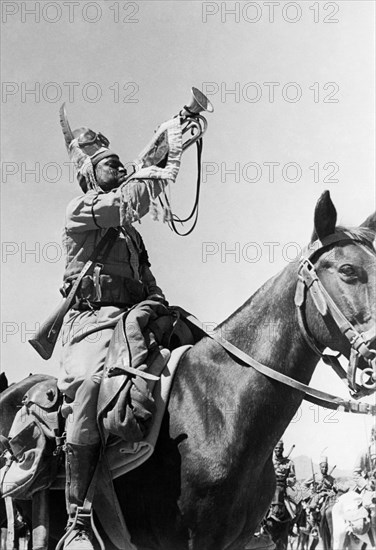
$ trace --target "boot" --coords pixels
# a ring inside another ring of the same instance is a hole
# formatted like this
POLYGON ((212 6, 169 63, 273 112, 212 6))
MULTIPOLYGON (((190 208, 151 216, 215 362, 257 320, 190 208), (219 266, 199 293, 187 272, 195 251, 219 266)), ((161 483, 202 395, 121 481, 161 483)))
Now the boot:
POLYGON ((93 539, 93 534, 90 515, 77 515, 77 508, 83 506, 86 496, 96 468, 99 455, 100 446, 99 444, 83 446, 79 445, 66 444, 66 501, 68 516, 67 531, 71 528, 76 519, 76 522, 72 530, 68 535, 64 543, 64 550, 94 550, 93 539))

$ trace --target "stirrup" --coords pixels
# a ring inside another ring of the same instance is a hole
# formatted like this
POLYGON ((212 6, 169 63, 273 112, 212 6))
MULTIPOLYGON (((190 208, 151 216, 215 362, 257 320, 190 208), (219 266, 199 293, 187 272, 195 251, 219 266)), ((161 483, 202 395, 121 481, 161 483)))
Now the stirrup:
POLYGON ((104 542, 96 528, 93 516, 92 509, 88 510, 83 507, 77 507, 76 512, 74 519, 69 528, 63 536, 59 541, 55 549, 56 550, 61 550, 62 547, 65 541, 75 528, 76 528, 77 522, 79 518, 86 519, 90 518, 90 522, 93 533, 95 538, 100 546, 100 550, 105 550, 104 542))

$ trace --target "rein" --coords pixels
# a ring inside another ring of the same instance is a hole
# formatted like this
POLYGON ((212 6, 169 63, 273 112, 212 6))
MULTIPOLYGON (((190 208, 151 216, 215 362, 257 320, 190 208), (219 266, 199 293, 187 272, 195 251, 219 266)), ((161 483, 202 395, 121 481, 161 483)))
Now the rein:
POLYGON ((351 412, 361 414, 376 414, 376 406, 370 404, 357 402, 350 400, 345 400, 328 393, 313 388, 271 368, 262 364, 244 352, 217 333, 210 334, 202 328, 202 324, 196 317, 179 307, 178 310, 181 313, 182 317, 206 334, 210 338, 214 340, 222 346, 232 357, 236 361, 253 368, 258 372, 270 378, 293 388, 305 394, 304 399, 320 406, 345 412, 351 412))
MULTIPOLYGON (((312 260, 327 247, 337 242, 359 242, 364 244, 363 240, 357 238, 346 232, 341 232, 328 237, 320 243, 321 247, 310 255, 308 259, 303 258, 299 269, 299 277, 295 297, 295 304, 297 308, 300 329, 306 341, 316 354, 332 367, 342 380, 347 378, 354 397, 359 397, 369 394, 376 385, 374 381, 365 383, 366 390, 361 386, 355 384, 356 363, 347 376, 338 360, 338 356, 323 354, 319 349, 306 327, 305 318, 303 310, 307 293, 309 290, 316 307, 322 316, 331 315, 341 332, 349 341, 352 347, 352 354, 356 359, 360 355, 370 363, 375 360, 376 352, 368 347, 371 339, 364 334, 360 334, 350 322, 343 315, 323 286, 316 273, 312 260)), ((260 363, 217 333, 210 334, 202 328, 202 323, 193 315, 180 308, 176 308, 185 319, 221 345, 234 360, 252 368, 269 378, 304 393, 304 399, 310 402, 329 409, 360 414, 376 414, 376 405, 347 400, 313 388, 271 368, 260 363)), ((370 378, 374 377, 374 368, 364 369, 370 378)))

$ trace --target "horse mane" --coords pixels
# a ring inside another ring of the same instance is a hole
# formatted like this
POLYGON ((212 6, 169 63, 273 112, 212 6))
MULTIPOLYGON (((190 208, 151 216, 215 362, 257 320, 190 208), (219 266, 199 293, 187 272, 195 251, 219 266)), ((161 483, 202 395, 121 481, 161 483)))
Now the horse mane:
POLYGON ((375 236, 376 232, 370 228, 361 226, 352 228, 347 228, 343 226, 337 226, 335 232, 338 233, 344 231, 351 234, 355 238, 361 241, 366 245, 372 247, 370 248, 375 248, 374 239, 375 241, 375 236))

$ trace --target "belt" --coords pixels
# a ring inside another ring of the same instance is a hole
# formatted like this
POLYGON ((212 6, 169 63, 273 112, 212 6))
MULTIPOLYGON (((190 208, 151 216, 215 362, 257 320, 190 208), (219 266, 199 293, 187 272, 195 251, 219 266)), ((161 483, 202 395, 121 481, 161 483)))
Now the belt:
POLYGON ((127 309, 131 308, 134 304, 119 303, 111 302, 91 302, 80 300, 70 309, 81 311, 88 311, 97 310, 103 307, 109 307, 107 306, 115 307, 121 309, 127 309))
POLYGON ((77 300, 72 309, 85 310, 96 309, 107 306, 115 306, 121 308, 128 308, 144 300, 147 295, 146 289, 143 283, 137 280, 125 277, 103 274, 97 276, 84 276, 76 295, 77 300))

